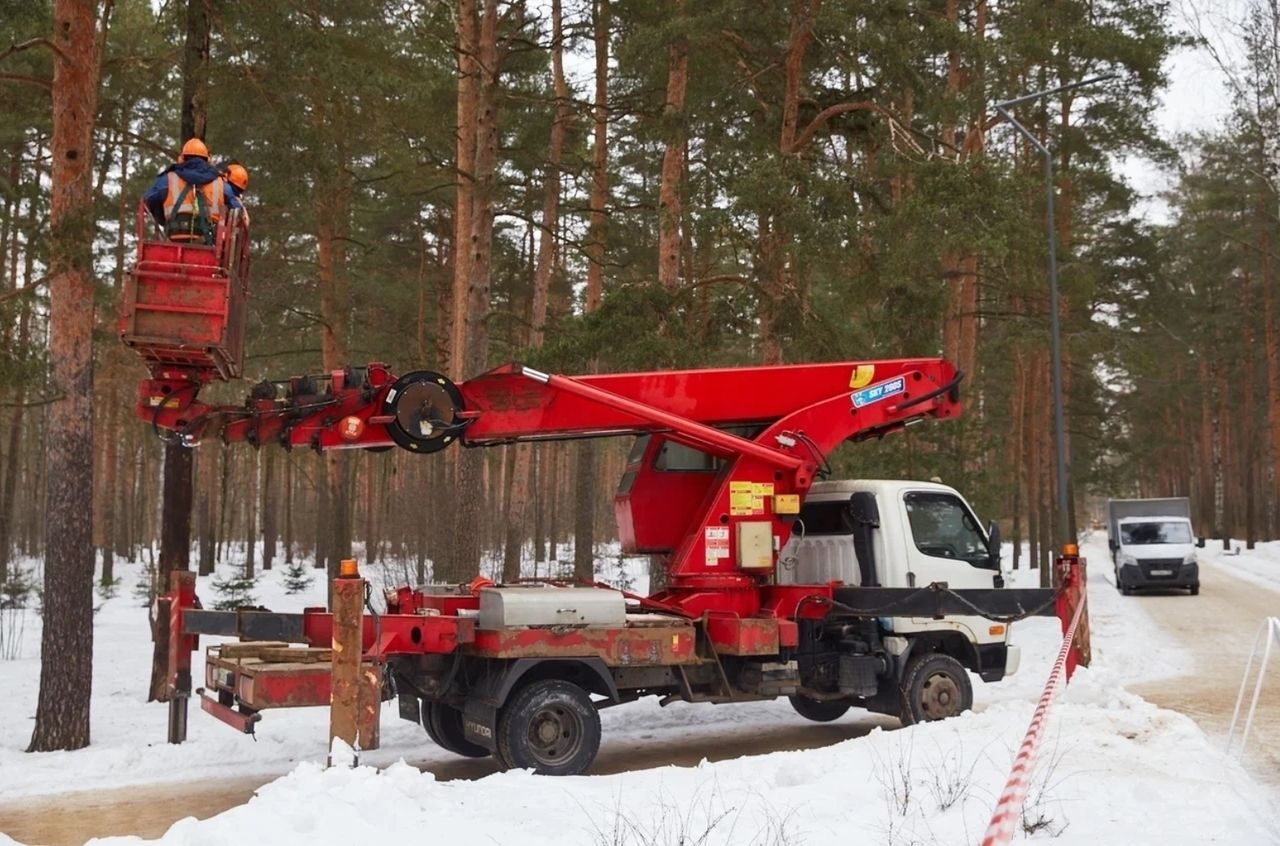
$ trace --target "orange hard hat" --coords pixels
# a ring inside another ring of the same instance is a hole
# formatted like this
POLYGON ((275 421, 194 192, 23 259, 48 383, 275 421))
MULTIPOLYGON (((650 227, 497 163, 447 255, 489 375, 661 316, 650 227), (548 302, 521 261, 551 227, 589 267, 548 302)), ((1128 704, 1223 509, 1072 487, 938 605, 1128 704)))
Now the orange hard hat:
POLYGON ((249 183, 249 175, 247 169, 238 163, 233 163, 228 166, 227 173, 227 178, 230 183, 240 189, 241 191, 246 190, 249 183))
POLYGON ((209 152, 207 147, 201 139, 197 138, 192 138, 185 142, 181 150, 181 158, 194 157, 209 158, 209 152))

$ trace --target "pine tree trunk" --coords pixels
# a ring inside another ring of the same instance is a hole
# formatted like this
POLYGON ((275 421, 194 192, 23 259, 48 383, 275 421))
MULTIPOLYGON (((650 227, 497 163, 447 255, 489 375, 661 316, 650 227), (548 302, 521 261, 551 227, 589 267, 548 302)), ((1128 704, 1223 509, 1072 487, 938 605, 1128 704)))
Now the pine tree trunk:
POLYGON ((588 264, 585 309, 589 313, 600 307, 603 297, 606 227, 606 208, 608 201, 608 64, 610 33, 610 11, 609 0, 593 0, 593 26, 595 57, 594 134, 592 157, 592 184, 587 251, 588 264))
POLYGON ((1275 527, 1280 511, 1280 431, 1280 327, 1277 327, 1274 289, 1271 268, 1271 222, 1267 212, 1266 191, 1259 191, 1258 208, 1258 251, 1260 258, 1260 284, 1263 302, 1263 339, 1266 367, 1266 390, 1267 416, 1271 453, 1269 500, 1272 506, 1268 511, 1268 527, 1275 527))
POLYGON ((597 479, 597 450, 595 442, 589 439, 577 443, 574 515, 574 580, 581 583, 594 583, 594 532, 596 500, 595 492, 597 479))
MULTIPOLYGON (((346 152, 341 142, 336 153, 337 159, 335 172, 318 176, 325 189, 317 194, 316 210, 317 258, 322 324, 322 359, 326 371, 333 372, 346 366, 350 306, 346 265, 346 248, 353 188, 346 170, 346 152)), ((325 507, 318 512, 318 519, 325 527, 318 535, 323 544, 317 550, 317 566, 323 560, 329 582, 336 578, 340 561, 351 557, 352 502, 349 493, 350 464, 343 450, 332 450, 323 455, 325 507)))
POLYGON ((210 444, 202 450, 197 458, 197 484, 199 491, 197 509, 198 561, 198 574, 204 576, 213 573, 216 560, 214 514, 214 487, 216 476, 217 453, 210 444))
MULTIPOLYGON (((484 0, 477 43, 478 71, 474 107, 475 153, 471 195, 470 271, 463 301, 465 305, 465 342, 460 372, 470 375, 482 372, 487 363, 488 341, 485 321, 489 311, 498 132, 497 119, 497 96, 500 68, 497 34, 498 0, 484 0)), ((436 572, 442 571, 446 582, 465 581, 476 574, 481 555, 485 503, 483 486, 484 458, 477 449, 457 451, 457 482, 455 490, 455 524, 451 557, 436 572)), ((469 134, 460 128, 460 138, 469 134)))
POLYGON ((293 461, 291 455, 285 462, 285 479, 283 543, 285 564, 291 566, 294 562, 294 503, 295 499, 293 461))
POLYGON ((1012 554, 1012 569, 1019 569, 1022 554, 1021 493, 1024 482, 1023 475, 1019 470, 1019 464, 1022 460, 1025 435, 1025 418, 1026 412, 1025 395, 1026 391, 1024 358, 1021 350, 1015 350, 1013 360, 1013 406, 1011 416, 1013 431, 1013 448, 1009 463, 1012 498, 1011 512, 1012 520, 1011 540, 1013 545, 1012 554))
POLYGON ((330 496, 331 488, 326 477, 326 456, 320 454, 317 458, 321 475, 316 482, 315 506, 312 538, 314 546, 314 556, 313 567, 327 571, 328 567, 327 555, 331 547, 330 538, 331 527, 328 517, 330 510, 330 496))
POLYGON ((254 451, 246 472, 247 479, 244 487, 246 522, 246 553, 243 574, 248 580, 256 577, 257 519, 258 509, 258 463, 259 451, 254 451))
POLYGON ((1254 314, 1251 276, 1246 272, 1242 283, 1241 338, 1241 354, 1244 364, 1244 373, 1242 394, 1241 449, 1243 493, 1245 512, 1245 529, 1246 547, 1251 550, 1255 547, 1258 535, 1256 500, 1261 493, 1258 485, 1257 458, 1257 424, 1255 418, 1255 397, 1256 391, 1254 314))
MULTIPOLYGON (((193 451, 180 443, 168 442, 165 448, 160 559, 157 577, 157 590, 167 592, 172 571, 190 569, 190 529, 193 499, 193 451)), ((207 115, 207 84, 210 29, 208 11, 203 0, 188 0, 184 50, 180 138, 184 141, 191 138, 204 138, 207 115)), ((149 701, 164 701, 168 652, 168 619, 157 619, 153 631, 154 650, 149 701)))
MULTIPOLYGON (((89 706, 92 685, 94 557, 90 521, 93 487, 93 305, 92 246, 94 235, 94 197, 92 191, 93 133, 100 76, 101 49, 98 42, 97 3, 86 0, 55 0, 53 42, 59 50, 53 61, 49 265, 49 347, 53 387, 63 398, 47 408, 45 495, 46 524, 41 670, 35 724, 28 751, 70 750, 87 746, 90 739, 89 706)), ((104 36, 109 21, 101 22, 104 36)))
POLYGON ((275 454, 271 449, 263 452, 262 461, 263 465, 261 491, 262 515, 261 513, 263 545, 262 565, 265 572, 272 569, 276 552, 277 532, 276 520, 277 510, 276 506, 277 500, 274 479, 275 454))
POLYGON ((210 11, 208 7, 210 0, 186 0, 186 28, 183 54, 181 136, 182 142, 192 138, 205 139, 208 107, 208 69, 210 46, 210 11))
MULTIPOLYGON (((561 5, 560 0, 552 0, 552 31, 551 56, 556 105, 548 149, 541 234, 535 271, 529 324, 528 343, 531 348, 540 348, 544 340, 550 282, 556 263, 563 150, 570 122, 570 91, 563 68, 563 43, 561 5)), ((523 544, 532 470, 532 445, 524 443, 515 446, 510 472, 508 506, 505 520, 503 574, 504 581, 514 581, 520 577, 520 557, 523 544)), ((589 293, 587 311, 592 309, 589 293)))
MULTIPOLYGON (((664 136, 664 151, 659 192, 659 209, 658 282, 664 288, 672 292, 679 287, 681 246, 682 200, 682 182, 686 133, 685 122, 685 98, 688 80, 688 39, 680 32, 668 46, 668 72, 665 103, 663 112, 664 136)), ((685 0, 675 0, 675 17, 682 22, 687 19, 685 0)))
POLYGON ((99 494, 103 502, 102 509, 101 540, 99 544, 102 558, 102 566, 100 582, 103 587, 110 587, 114 581, 114 496, 116 491, 118 455, 118 438, 115 428, 118 424, 118 401, 109 397, 106 404, 106 415, 105 430, 107 434, 104 446, 102 483, 99 487, 99 494))
POLYGON ((454 214, 454 272, 451 302, 452 314, 449 351, 447 366, 456 379, 466 378, 465 359, 467 344, 468 289, 472 282, 473 192, 476 168, 477 138, 477 109, 480 71, 479 54, 479 27, 477 15, 477 0, 459 0, 457 13, 458 41, 458 85, 456 119, 456 156, 457 184, 454 214))

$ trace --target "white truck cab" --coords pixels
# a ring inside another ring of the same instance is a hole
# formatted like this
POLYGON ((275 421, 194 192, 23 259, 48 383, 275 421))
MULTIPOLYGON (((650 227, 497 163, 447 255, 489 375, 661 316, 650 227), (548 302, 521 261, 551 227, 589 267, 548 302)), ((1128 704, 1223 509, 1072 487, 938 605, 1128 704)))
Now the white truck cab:
MULTIPOLYGON (((1000 588, 1005 585, 999 562, 998 538, 985 531, 971 507, 955 489, 938 483, 895 480, 817 481, 809 492, 791 538, 779 558, 779 582, 794 584, 813 584, 840 581, 853 586, 907 588, 944 582, 951 588, 1000 588)), ((1009 641, 1009 627, 978 616, 949 616, 944 619, 913 617, 880 617, 888 650, 905 655, 914 641, 947 642, 947 651, 965 654, 954 656, 986 681, 995 681, 1016 671, 1021 653, 1009 641)))

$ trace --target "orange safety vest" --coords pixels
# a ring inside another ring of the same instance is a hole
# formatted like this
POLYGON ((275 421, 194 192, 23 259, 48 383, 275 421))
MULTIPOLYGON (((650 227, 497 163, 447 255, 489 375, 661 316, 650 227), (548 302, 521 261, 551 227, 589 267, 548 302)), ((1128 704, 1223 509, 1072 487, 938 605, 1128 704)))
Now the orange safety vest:
POLYGON ((167 230, 172 240, 212 240, 212 231, 223 215, 225 204, 225 188, 223 179, 219 177, 202 186, 191 185, 171 170, 167 175, 167 192, 163 207, 167 230), (207 226, 201 226, 201 215, 207 222, 207 226))

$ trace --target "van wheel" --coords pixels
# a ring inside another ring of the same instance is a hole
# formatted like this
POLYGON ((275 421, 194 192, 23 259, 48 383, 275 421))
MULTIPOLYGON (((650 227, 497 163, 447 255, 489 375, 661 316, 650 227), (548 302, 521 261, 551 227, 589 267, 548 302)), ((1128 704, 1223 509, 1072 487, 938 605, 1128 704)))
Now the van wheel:
POLYGON ((1200 588, 1199 584, 1190 586, 1189 593, 1192 596, 1196 596, 1199 594, 1200 588))
POLYGON ((1121 585, 1121 591, 1122 595, 1127 596, 1131 596, 1133 592, 1133 589, 1127 585, 1121 585))
POLYGON ((831 722, 844 715, 851 706, 848 702, 837 700, 826 701, 813 699, 802 695, 790 695, 789 701, 795 711, 801 716, 809 720, 817 722, 831 722))
POLYGON ((576 775, 585 772, 596 758, 601 738, 601 726, 598 712, 585 689, 566 681, 549 679, 534 682, 523 688, 508 701, 499 718, 497 729, 497 756, 506 767, 534 770, 543 775, 576 775))
POLYGON ((938 653, 927 653, 915 657, 908 665, 900 684, 901 702, 900 718, 904 725, 939 720, 954 716, 972 708, 973 692, 966 670, 954 657, 938 653))
POLYGON ((489 750, 467 739, 464 734, 462 713, 459 709, 442 702, 433 701, 424 704, 422 712, 423 725, 432 740, 446 750, 465 757, 478 758, 490 756, 489 750))

